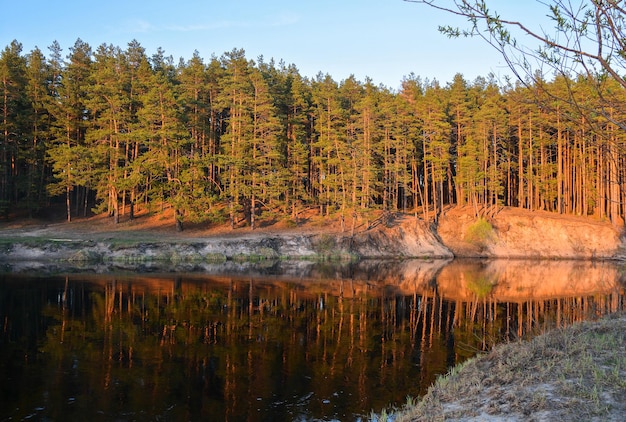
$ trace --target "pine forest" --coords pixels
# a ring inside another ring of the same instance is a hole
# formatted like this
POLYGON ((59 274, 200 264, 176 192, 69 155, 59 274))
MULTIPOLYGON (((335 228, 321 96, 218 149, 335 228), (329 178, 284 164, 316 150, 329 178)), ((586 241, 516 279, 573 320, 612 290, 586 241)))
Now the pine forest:
POLYGON ((408 213, 434 222, 447 205, 471 206, 477 215, 491 214, 506 206, 564 214, 587 215, 619 224, 624 221, 626 194, 626 133, 618 123, 626 121, 626 91, 609 76, 601 80, 558 76, 538 83, 504 82, 488 75, 469 82, 460 73, 445 85, 410 74, 401 81, 397 90, 351 77, 339 82, 323 72, 312 78, 301 76, 296 66, 259 58, 251 60, 238 48, 206 60, 197 54, 177 62, 160 49, 150 57, 137 40, 124 48, 104 44, 94 49, 79 39, 66 53, 56 41, 44 53, 38 49, 25 53, 17 40, 0 53, 0 216, 8 218, 17 211, 34 216, 56 205, 69 220, 95 213, 107 213, 115 221, 133 219, 140 212, 170 211, 178 231, 188 222, 217 222, 252 227, 268 216, 296 222, 303 210, 318 210, 319 215, 351 220, 375 211, 408 213), (560 100, 566 90, 573 101, 560 100))

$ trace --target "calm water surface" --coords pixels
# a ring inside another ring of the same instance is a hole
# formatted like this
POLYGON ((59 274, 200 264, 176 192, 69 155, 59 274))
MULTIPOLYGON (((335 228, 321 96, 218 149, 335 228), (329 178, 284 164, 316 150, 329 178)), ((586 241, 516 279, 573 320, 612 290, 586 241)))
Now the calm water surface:
POLYGON ((51 276, 49 267, 39 269, 39 276, 18 267, 0 277, 0 420, 201 420, 230 421, 355 420, 386 407, 404 403, 407 396, 421 396, 439 374, 499 342, 529 337, 547 329, 622 310, 625 304, 623 275, 612 263, 512 261, 433 261, 370 262, 339 266, 294 262, 208 265, 167 273, 144 267, 134 271, 94 273, 103 269, 80 272, 56 269, 51 276))

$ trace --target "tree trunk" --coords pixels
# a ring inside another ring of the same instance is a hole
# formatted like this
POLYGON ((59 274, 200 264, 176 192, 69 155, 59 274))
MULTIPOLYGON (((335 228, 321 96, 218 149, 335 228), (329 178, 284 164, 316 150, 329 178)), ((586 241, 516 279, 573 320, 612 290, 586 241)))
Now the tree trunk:
POLYGON ((563 151, 560 116, 559 108, 557 105, 557 172, 557 213, 563 213, 562 199, 563 193, 563 151))
POLYGON ((66 187, 66 206, 67 218, 67 222, 71 222, 71 188, 69 184, 69 180, 68 179, 68 184, 66 187))
POLYGON ((182 212, 178 209, 175 209, 175 220, 176 230, 177 232, 181 232, 184 230, 183 221, 183 216, 182 212))
POLYGON ((256 203, 256 195, 252 194, 251 198, 251 202, 250 219, 251 230, 255 230, 256 226, 255 225, 256 203))
POLYGON ((525 204, 524 197, 524 176, 523 153, 523 139, 522 134, 521 111, 518 120, 518 177, 518 207, 523 208, 525 204))
POLYGON ((423 171, 424 177, 424 195, 422 199, 423 206, 424 210, 424 217, 426 221, 429 221, 429 210, 428 187, 428 172, 426 156, 426 140, 423 136, 423 153, 424 157, 423 162, 424 167, 423 171))

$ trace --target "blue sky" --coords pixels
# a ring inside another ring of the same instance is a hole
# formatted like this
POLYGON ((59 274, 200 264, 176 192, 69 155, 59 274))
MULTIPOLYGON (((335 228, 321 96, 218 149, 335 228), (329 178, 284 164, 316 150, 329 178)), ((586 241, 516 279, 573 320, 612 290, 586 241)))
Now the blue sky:
MULTIPOLYGON (((247 59, 256 59, 259 55, 295 64, 303 76, 313 77, 321 71, 340 81, 354 74, 361 82, 368 76, 375 82, 397 90, 404 76, 413 73, 425 79, 436 79, 443 83, 451 81, 455 73, 461 73, 469 81, 492 72, 501 78, 510 72, 497 53, 479 39, 448 39, 436 30, 439 24, 463 24, 463 21, 425 6, 397 0, 278 0, 274 1, 250 0, 175 0, 165 1, 113 0, 92 2, 65 0, 55 2, 34 0, 1 0, 3 13, 0 17, 0 45, 2 49, 15 39, 22 43, 25 54, 37 46, 47 55, 48 47, 56 39, 66 55, 78 37, 89 43, 94 50, 103 42, 125 48, 130 40, 137 39, 150 56, 160 47, 177 62, 179 57, 190 59, 195 49, 207 60, 214 54, 218 57, 234 48, 244 48, 247 59)), ((546 13, 533 1, 492 0, 494 9, 504 8, 521 20, 526 16, 535 19, 546 13)))

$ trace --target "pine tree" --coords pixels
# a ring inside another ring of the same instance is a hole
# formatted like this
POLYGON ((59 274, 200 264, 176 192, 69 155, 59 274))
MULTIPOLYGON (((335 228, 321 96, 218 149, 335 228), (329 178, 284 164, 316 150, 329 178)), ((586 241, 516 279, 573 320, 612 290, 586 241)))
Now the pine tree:
POLYGON ((467 157, 473 146, 467 146, 467 140, 471 123, 471 116, 473 113, 468 96, 468 85, 461 74, 456 74, 453 79, 452 83, 448 85, 449 97, 448 113, 450 120, 452 133, 451 144, 453 159, 451 162, 450 176, 455 177, 455 193, 456 203, 462 207, 468 201, 467 188, 471 178, 475 175, 476 168, 468 169, 463 168, 467 157))
POLYGON ((361 187, 352 192, 352 207, 358 206, 362 209, 372 208, 379 204, 385 209, 389 209, 390 195, 385 196, 381 188, 385 180, 392 183, 393 152, 391 146, 391 121, 388 122, 387 131, 383 132, 384 124, 379 116, 381 96, 380 89, 372 83, 371 79, 367 78, 360 88, 354 109, 356 117, 357 138, 352 147, 352 152, 356 158, 357 167, 360 171, 356 173, 356 183, 353 182, 353 187, 361 187), (386 164, 384 170, 382 164, 386 164))
POLYGON ((497 86, 492 82, 479 77, 474 85, 474 90, 478 95, 477 99, 479 108, 474 116, 473 133, 473 142, 476 142, 476 156, 483 179, 478 196, 480 203, 490 207, 490 211, 496 212, 503 193, 503 183, 500 170, 502 155, 502 144, 508 136, 507 119, 502 97, 497 86))
POLYGON ((285 73, 285 86, 286 92, 284 122, 284 127, 286 139, 286 170, 292 176, 287 179, 288 188, 285 202, 287 207, 291 209, 291 215, 297 224, 299 208, 310 200, 310 189, 311 183, 309 154, 312 128, 310 124, 312 120, 311 97, 311 90, 309 84, 299 74, 295 66, 290 66, 285 73))
POLYGON ((348 157, 343 149, 345 132, 345 121, 339 99, 339 92, 337 84, 329 75, 324 75, 320 73, 313 82, 312 87, 314 110, 314 137, 311 146, 311 170, 312 192, 320 208, 320 214, 329 215, 332 208, 343 203, 343 196, 345 184, 344 160, 348 157))
POLYGON ((368 204, 369 195, 367 183, 367 177, 369 169, 368 163, 371 152, 368 142, 370 138, 368 130, 372 125, 368 122, 364 122, 360 105, 363 100, 364 94, 363 86, 352 75, 342 82, 339 88, 340 104, 344 129, 343 133, 334 136, 336 160, 334 160, 338 173, 341 194, 340 199, 341 220, 345 228, 345 219, 346 209, 359 207, 366 208, 368 204))
POLYGON ((23 152, 27 174, 24 179, 25 199, 26 205, 30 215, 37 211, 45 205, 46 195, 45 186, 49 183, 48 166, 46 158, 46 152, 51 136, 50 131, 51 117, 48 110, 51 98, 49 94, 47 84, 51 77, 49 66, 44 55, 39 49, 35 48, 27 57, 27 80, 26 93, 30 102, 30 112, 28 116, 29 133, 28 144, 23 144, 23 152))
POLYGON ((450 159, 450 133, 451 129, 445 113, 445 93, 435 81, 425 89, 424 95, 418 105, 418 116, 422 123, 422 141, 424 165, 424 178, 425 196, 428 197, 428 192, 432 195, 432 201, 434 208, 435 219, 442 210, 444 199, 444 185, 447 176, 450 159), (431 188, 428 190, 428 182, 430 178, 431 188))
POLYGON ((186 153, 193 142, 185 129, 181 119, 180 105, 178 101, 178 82, 176 78, 176 69, 173 64, 171 56, 166 56, 160 48, 151 60, 153 73, 146 92, 139 98, 142 106, 138 113, 142 131, 147 137, 146 145, 147 149, 140 159, 140 163, 147 172, 149 183, 147 187, 149 195, 161 203, 162 207, 169 206, 173 209, 175 226, 178 231, 183 231, 185 215, 188 209, 188 200, 185 190, 186 178, 180 179, 190 165, 189 158, 186 153))
POLYGON ((147 148, 146 141, 150 138, 149 129, 144 123, 140 115, 144 105, 142 101, 147 95, 152 83, 153 75, 152 69, 144 49, 137 41, 133 40, 128 44, 127 49, 124 53, 126 66, 128 73, 128 94, 129 98, 128 109, 128 127, 126 136, 128 140, 126 144, 125 157, 126 165, 122 184, 125 194, 123 198, 123 208, 128 195, 129 209, 129 219, 133 220, 139 204, 149 205, 149 176, 147 170, 143 165, 147 148))
POLYGON ((106 209, 108 214, 113 216, 115 223, 119 223, 120 215, 120 195, 123 190, 123 175, 126 171, 127 161, 125 152, 128 141, 127 134, 131 123, 129 111, 130 103, 128 72, 124 56, 120 49, 109 45, 101 45, 96 51, 92 68, 91 85, 87 104, 92 116, 92 125, 86 136, 87 146, 87 151, 80 159, 83 182, 87 188, 96 189, 97 197, 102 203, 101 209, 106 209))
POLYGON ((0 214, 7 218, 11 202, 15 204, 20 196, 18 179, 21 169, 20 145, 28 134, 29 129, 25 118, 31 113, 26 95, 26 59, 21 55, 22 45, 15 40, 0 53, 0 140, 0 214))
POLYGON ((190 137, 191 142, 184 150, 185 161, 180 176, 185 200, 181 202, 187 219, 196 222, 201 222, 208 219, 219 192, 216 188, 212 171, 215 161, 214 134, 211 133, 212 105, 207 67, 196 51, 191 60, 179 66, 180 94, 179 99, 186 136, 190 137))
POLYGON ((370 177, 373 182, 372 187, 376 192, 377 200, 384 210, 398 210, 399 206, 403 211, 407 211, 407 201, 410 190, 410 176, 409 162, 411 153, 405 138, 402 134, 404 130, 400 116, 399 103, 394 95, 388 88, 379 87, 372 91, 367 91, 375 94, 376 101, 371 103, 373 120, 374 124, 370 133, 371 144, 374 152, 371 157, 372 167, 370 171, 370 177))
POLYGON ((244 191, 244 181, 242 177, 246 170, 246 152, 250 151, 249 142, 252 137, 251 106, 253 102, 253 90, 249 78, 250 64, 246 59, 244 50, 233 50, 222 57, 221 61, 226 73, 220 80, 220 94, 217 105, 224 110, 224 119, 227 126, 220 140, 221 149, 219 162, 225 173, 222 179, 224 187, 224 194, 229 204, 229 211, 231 228, 234 229, 236 224, 236 217, 243 203, 245 213, 249 214, 249 204, 245 204, 244 191))
MULTIPOLYGON (((71 205, 71 195, 74 190, 81 182, 77 173, 73 167, 73 163, 88 152, 85 149, 85 136, 90 117, 85 101, 88 92, 92 58, 92 51, 88 44, 79 39, 70 50, 67 65, 63 67, 60 57, 60 48, 57 42, 51 46, 53 78, 52 82, 53 95, 58 103, 50 109, 54 117, 54 132, 51 146, 48 151, 53 163, 53 170, 57 181, 49 185, 49 192, 53 195, 65 193, 67 221, 71 221, 72 212, 71 205)), ((76 191, 86 196, 85 189, 76 191)), ((80 203, 77 197, 75 203, 80 203)))
POLYGON ((256 218, 258 204, 262 203, 274 205, 279 202, 284 190, 286 176, 284 157, 282 150, 279 120, 269 91, 269 87, 260 71, 252 70, 249 77, 253 90, 252 116, 252 138, 249 146, 248 161, 246 168, 244 191, 246 197, 246 202, 250 202, 250 225, 253 230, 256 226, 256 218))
POLYGON ((424 160, 422 136, 422 125, 418 115, 418 105, 423 95, 423 89, 421 80, 413 74, 403 80, 399 98, 400 103, 398 107, 400 119, 398 131, 401 137, 403 148, 409 158, 410 164, 411 193, 413 197, 413 201, 416 217, 417 213, 418 205, 421 206, 423 215, 425 219, 429 220, 428 201, 424 191, 426 180, 424 177, 424 160))

